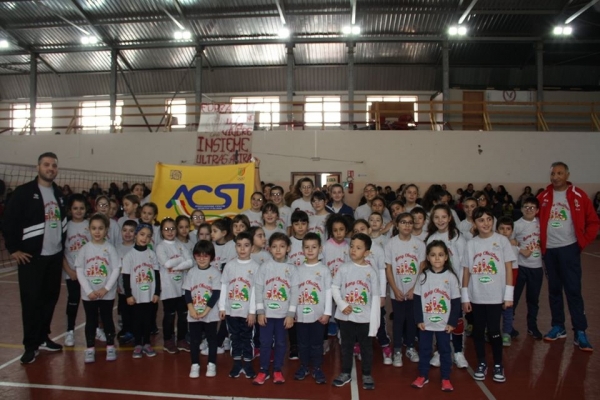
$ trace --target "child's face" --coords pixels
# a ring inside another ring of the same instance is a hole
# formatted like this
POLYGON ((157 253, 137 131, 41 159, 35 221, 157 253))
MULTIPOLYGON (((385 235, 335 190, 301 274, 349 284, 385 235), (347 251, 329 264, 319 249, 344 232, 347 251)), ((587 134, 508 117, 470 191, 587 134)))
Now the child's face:
POLYGON ((498 233, 510 239, 511 235, 512 235, 513 229, 510 225, 500 224, 497 229, 498 233))
POLYGON ((366 186, 363 192, 365 199, 369 202, 373 200, 376 196, 377 195, 377 191, 375 187, 371 186, 366 186))
POLYGON ((259 212, 263 205, 263 196, 258 194, 254 194, 251 198, 251 207, 252 211, 259 212))
POLYGON ((166 240, 167 240, 171 241, 175 239, 176 233, 176 227, 174 223, 170 222, 167 222, 163 224, 162 231, 162 237, 166 240))
POLYGON ((373 212, 378 212, 383 215, 385 207, 384 203, 381 200, 377 199, 379 200, 374 200, 371 205, 371 208, 373 212))
POLYGON ((209 267, 210 265, 211 260, 210 255, 209 255, 205 253, 197 254, 197 253, 193 255, 195 260, 197 264, 201 269, 205 269, 209 267))
POLYGON ((144 206, 141 211, 140 218, 142 222, 149 224, 153 224, 155 216, 155 214, 153 208, 148 206, 144 206))
POLYGON ((308 222, 304 221, 297 221, 292 224, 292 228, 294 236, 300 238, 304 236, 307 232, 308 226, 308 222))
POLYGON ((448 254, 445 252, 443 247, 435 246, 432 247, 427 255, 427 259, 432 266, 435 271, 441 271, 445 264, 448 259, 448 254))
POLYGON ((146 246, 151 242, 152 236, 152 232, 147 228, 142 228, 135 236, 136 244, 139 246, 146 246))
POLYGON ((392 204, 390 208, 391 210, 391 214, 393 219, 395 219, 395 217, 403 212, 404 212, 405 208, 400 204, 395 203, 397 204, 392 204))
POLYGON ((260 249, 264 249, 266 246, 266 237, 263 229, 259 228, 258 228, 255 233, 253 240, 253 242, 254 246, 260 249))
POLYGON ((135 228, 131 226, 123 226, 121 233, 123 240, 123 242, 128 243, 132 243, 134 239, 135 235, 135 228))
POLYGON ((126 215, 129 216, 134 214, 137 207, 137 204, 134 203, 126 199, 123 202, 123 208, 126 215))
POLYGON ((89 228, 89 230, 94 243, 99 243, 103 242, 107 232, 106 226, 105 225, 102 221, 98 220, 94 220, 90 223, 89 228))
POLYGON ((141 201, 144 197, 144 189, 142 185, 137 185, 133 188, 132 193, 135 194, 141 201))
POLYGON ((530 221, 534 219, 538 212, 538 207, 534 204, 529 203, 525 203, 521 208, 523 215, 524 219, 528 220, 530 221))
POLYGON ((321 246, 320 246, 318 241, 316 240, 308 240, 303 243, 303 252, 306 258, 309 263, 314 263, 319 260, 318 259, 319 254, 321 251, 321 246))
POLYGON ((407 188, 404 195, 405 195, 405 198, 408 203, 411 204, 415 203, 418 197, 418 192, 416 188, 411 186, 412 187, 407 188))
POLYGON ((365 257, 369 254, 369 250, 366 249, 366 244, 362 240, 358 239, 353 239, 350 244, 350 257, 353 262, 360 264, 364 263, 365 257))
POLYGON ((203 223, 205 222, 205 217, 203 213, 198 211, 194 211, 196 212, 193 212, 191 218, 192 222, 196 229, 203 223))
POLYGON ((476 199, 478 207, 486 207, 487 205, 487 200, 485 196, 483 195, 482 195, 476 199))
POLYGON ((278 189, 274 189, 276 190, 271 190, 270 196, 271 194, 271 201, 278 206, 282 205, 284 197, 282 192, 278 189))
POLYGON ((357 223, 353 228, 353 234, 362 233, 363 233, 369 236, 371 231, 369 226, 368 226, 363 223, 357 223))
POLYGON ((180 220, 177 226, 177 235, 182 238, 187 238, 189 234, 190 229, 190 225, 188 221, 186 220, 180 220))
POLYGON ((74 201, 70 209, 71 214, 73 219, 76 222, 82 222, 85 216, 86 208, 85 203, 77 201, 74 201))
POLYGON ((489 237, 493 232, 493 217, 485 213, 484 215, 474 220, 475 225, 479 233, 479 236, 485 237, 489 237))
POLYGON ((309 182, 302 182, 300 188, 303 198, 310 198, 311 195, 313 191, 313 185, 309 182))
POLYGON ((335 186, 337 187, 332 188, 331 193, 331 197, 334 202, 342 202, 344 197, 344 193, 342 188, 335 186))
POLYGON ((227 231, 223 231, 218 228, 214 226, 212 226, 210 236, 212 241, 218 243, 220 243, 224 241, 226 236, 227 231))
POLYGON ((211 230, 207 227, 206 227, 199 230, 197 236, 198 241, 201 240, 211 240, 211 230))
POLYGON ((468 201, 466 201, 463 205, 463 210, 464 210, 467 217, 472 217, 472 213, 473 211, 477 206, 477 202, 472 200, 468 201))
POLYGON ((422 214, 418 213, 414 213, 416 214, 412 214, 414 223, 413 228, 413 229, 418 230, 422 229, 425 221, 425 217, 422 214))
POLYGON ((275 224, 279 216, 278 215, 275 211, 271 210, 265 210, 267 211, 263 212, 263 219, 265 223, 270 225, 275 224))
POLYGON ((317 214, 325 209, 325 201, 322 199, 313 198, 311 201, 311 204, 317 214))
POLYGON ((437 228, 439 232, 443 233, 447 231, 451 218, 444 210, 439 209, 434 212, 434 213, 432 217, 434 224, 437 228))
POLYGON ((117 214, 118 208, 118 204, 114 201, 110 201, 109 209, 108 214, 109 218, 113 218, 117 214))
POLYGON ((96 204, 96 208, 97 212, 99 212, 103 214, 108 215, 108 213, 110 205, 109 201, 105 198, 101 198, 96 204))
POLYGON ((397 227, 400 235, 404 236, 405 237, 410 236, 412 232, 414 224, 414 219, 409 216, 405 216, 407 217, 403 217, 400 221, 398 221, 397 227))
POLYGON ((382 217, 379 215, 371 215, 368 221, 371 228, 371 231, 373 231, 377 232, 381 230, 383 223, 382 217))
POLYGON ((271 245, 269 250, 274 260, 278 262, 284 262, 287 256, 287 254, 290 250, 290 246, 288 246, 286 242, 282 240, 275 240, 271 245))
POLYGON ((334 224, 333 222, 332 230, 333 238, 336 242, 341 243, 344 241, 347 234, 346 228, 344 224, 340 222, 335 222, 334 224))
POLYGON ((242 260, 246 260, 250 259, 250 257, 252 249, 252 244, 251 244, 249 239, 243 239, 236 241, 236 251, 239 259, 242 260))
POLYGON ((240 221, 239 221, 232 223, 232 231, 234 236, 237 236, 238 234, 247 230, 247 227, 244 222, 240 221))

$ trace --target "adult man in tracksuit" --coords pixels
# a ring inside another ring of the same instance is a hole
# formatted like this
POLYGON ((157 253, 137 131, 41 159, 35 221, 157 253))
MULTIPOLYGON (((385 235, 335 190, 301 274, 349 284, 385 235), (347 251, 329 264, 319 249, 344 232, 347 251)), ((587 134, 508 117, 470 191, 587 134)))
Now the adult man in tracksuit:
POLYGON ((54 182, 58 172, 58 161, 55 153, 45 153, 39 156, 37 168, 38 175, 35 179, 16 188, 5 210, 3 226, 3 233, 7 249, 13 259, 17 261, 21 304, 25 351, 20 362, 26 364, 34 362, 39 349, 50 351, 61 351, 62 346, 50 340, 49 336, 51 323, 55 306, 59 297, 62 277, 63 247, 67 225, 64 197, 61 190, 54 182))
POLYGON ((568 166, 562 162, 554 162, 551 167, 551 184, 538 197, 540 208, 539 214, 541 247, 549 286, 549 297, 552 319, 552 329, 543 337, 546 342, 566 338, 563 288, 566 296, 575 335, 575 345, 586 352, 594 350, 586 336, 587 322, 582 294, 581 251, 596 238, 600 224, 592 203, 585 193, 568 181, 569 175, 568 166))

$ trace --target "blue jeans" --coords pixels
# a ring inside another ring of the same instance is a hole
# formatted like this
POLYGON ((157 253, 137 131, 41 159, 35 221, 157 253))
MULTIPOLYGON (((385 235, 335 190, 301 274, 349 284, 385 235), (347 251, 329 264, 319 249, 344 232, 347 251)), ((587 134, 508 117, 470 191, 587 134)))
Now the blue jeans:
POLYGON ((442 379, 449 379, 452 365, 450 339, 451 335, 443 331, 435 331, 419 330, 419 366, 418 364, 419 375, 428 379, 428 376, 430 368, 430 362, 433 350, 433 340, 434 335, 437 341, 437 349, 440 355, 440 367, 442 379))
POLYGON ((551 326, 556 326, 565 327, 565 319, 563 293, 564 290, 571 317, 572 326, 575 331, 585 331, 588 325, 584 310, 584 303, 582 295, 582 276, 580 250, 577 242, 567 246, 558 248, 547 249, 543 258, 548 282, 549 300, 552 318, 551 326))
POLYGON ((284 318, 267 318, 267 322, 265 326, 260 327, 261 344, 260 349, 260 366, 261 372, 269 373, 271 348, 274 341, 274 356, 273 371, 280 371, 283 365, 286 349, 286 330, 284 326, 284 318))

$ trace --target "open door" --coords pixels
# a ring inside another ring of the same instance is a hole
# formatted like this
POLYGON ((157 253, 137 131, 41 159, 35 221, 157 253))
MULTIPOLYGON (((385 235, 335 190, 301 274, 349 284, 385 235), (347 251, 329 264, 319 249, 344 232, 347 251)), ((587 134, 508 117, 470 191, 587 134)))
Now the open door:
POLYGON ((478 104, 463 104, 463 121, 462 130, 473 130, 478 131, 484 129, 484 118, 483 114, 484 108, 483 102, 484 100, 484 92, 480 91, 463 91, 463 102, 478 102, 478 104))

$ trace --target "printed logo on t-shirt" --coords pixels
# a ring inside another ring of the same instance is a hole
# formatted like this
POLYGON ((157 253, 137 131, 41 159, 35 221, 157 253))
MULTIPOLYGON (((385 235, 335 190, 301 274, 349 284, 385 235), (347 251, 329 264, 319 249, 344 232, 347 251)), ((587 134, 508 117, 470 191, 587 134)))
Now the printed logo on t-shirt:
MULTIPOLYGON (((303 306, 302 311, 303 314, 309 314, 314 312, 311 306, 319 304, 319 298, 318 293, 322 290, 318 283, 311 280, 307 280, 299 285, 300 293, 298 297, 298 305, 303 306)), ((321 275, 317 272, 318 276, 321 275)))
POLYGON ((138 267, 133 270, 140 268, 139 269, 136 274, 136 283, 141 291, 147 291, 150 289, 150 285, 154 280, 154 274, 152 268, 147 268, 143 269, 138 267))
POLYGON ((61 221, 60 209, 57 203, 53 201, 45 204, 44 207, 46 212, 45 215, 45 221, 49 223, 50 228, 57 228, 59 220, 61 221))
POLYGON ((362 307, 356 307, 359 306, 367 306, 369 303, 368 293, 367 291, 368 287, 362 282, 358 281, 359 282, 352 282, 346 285, 346 287, 353 285, 359 285, 363 286, 360 292, 358 288, 355 287, 354 290, 350 290, 345 296, 345 302, 352 306, 352 312, 358 314, 363 312, 362 307))
POLYGON ((244 306, 240 302, 249 302, 249 284, 245 283, 240 289, 240 284, 236 284, 233 288, 229 290, 228 295, 229 300, 231 301, 230 308, 234 310, 240 309, 244 306))
POLYGON ((551 227, 556 228, 560 228, 563 226, 563 222, 568 220, 568 204, 562 203, 563 202, 558 202, 553 204, 550 214, 550 223, 551 227))
MULTIPOLYGON (((428 302, 425 305, 425 312, 431 314, 447 314, 448 310, 446 299, 442 294, 438 302, 436 295, 428 302)), ((434 322, 438 322, 442 319, 440 317, 430 317, 430 321, 434 322), (436 321, 433 321, 433 318, 440 318, 436 321)))
MULTIPOLYGON (((399 264, 396 268, 396 273, 399 275, 415 275, 417 274, 417 270, 416 263, 412 260, 407 260, 411 262, 410 263, 405 260, 399 264)), ((411 280, 409 277, 409 281, 411 280)))
MULTIPOLYGON (((280 302, 284 302, 288 300, 287 291, 283 283, 278 286, 275 282, 272 288, 267 291, 265 296, 266 300, 270 300, 280 302)), ((266 305, 271 309, 277 309, 281 308, 280 304, 273 302, 266 305)))
POLYGON ((86 277, 90 278, 90 282, 95 285, 101 284, 105 280, 108 275, 106 264, 109 262, 104 258, 99 256, 97 256, 87 260, 86 259, 86 264, 95 261, 91 266, 86 269, 86 277))
POLYGON ((482 253, 475 254, 475 259, 480 259, 472 268, 472 274, 485 275, 478 278, 479 282, 484 284, 488 284, 494 281, 489 275, 496 275, 498 272, 496 264, 499 260, 498 256, 494 253, 486 250, 482 253))
POLYGON ((69 251, 72 252, 76 252, 82 248, 87 242, 87 237, 78 233, 78 234, 68 238, 67 241, 69 244, 69 251))
POLYGON ((207 304, 210 299, 211 295, 211 291, 205 289, 203 294, 200 290, 197 290, 193 299, 193 306, 197 313, 201 313, 205 311, 207 304))
MULTIPOLYGON (((541 256, 540 247, 540 240, 536 239, 527 244, 525 248, 530 251, 532 252, 530 256, 534 258, 538 258, 541 256)), ((523 239, 526 241, 527 237, 523 239)))

